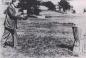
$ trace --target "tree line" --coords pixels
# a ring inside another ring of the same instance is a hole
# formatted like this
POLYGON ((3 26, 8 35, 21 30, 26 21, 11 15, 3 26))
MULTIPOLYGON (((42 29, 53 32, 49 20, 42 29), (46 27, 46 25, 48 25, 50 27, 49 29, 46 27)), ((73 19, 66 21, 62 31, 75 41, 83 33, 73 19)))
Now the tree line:
MULTIPOLYGON (((20 8, 19 12, 20 11, 23 12, 23 10, 27 10, 28 17, 29 16, 33 14, 38 15, 40 15, 38 14, 42 11, 39 9, 40 4, 41 5, 48 7, 48 10, 56 11, 56 5, 54 5, 51 1, 43 2, 36 0, 20 0, 20 2, 18 6, 18 8, 20 8)), ((60 0, 60 2, 58 2, 59 10, 60 12, 62 8, 65 13, 66 10, 70 10, 71 8, 71 4, 70 6, 69 2, 66 1, 68 0, 60 0)))

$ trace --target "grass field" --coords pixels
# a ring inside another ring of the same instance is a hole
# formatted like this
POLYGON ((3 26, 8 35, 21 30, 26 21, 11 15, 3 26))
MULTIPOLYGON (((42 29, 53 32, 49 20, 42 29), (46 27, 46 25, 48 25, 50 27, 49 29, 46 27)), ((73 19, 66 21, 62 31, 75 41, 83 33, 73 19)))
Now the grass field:
POLYGON ((3 51, 2 52, 3 58, 58 58, 56 57, 61 58, 74 58, 72 57, 66 57, 72 55, 72 53, 68 48, 69 45, 71 47, 73 44, 74 39, 71 38, 73 38, 71 26, 70 22, 71 22, 73 21, 69 19, 70 17, 67 18, 67 16, 64 17, 64 15, 61 20, 60 17, 56 18, 56 16, 53 20, 53 18, 43 19, 39 20, 41 19, 30 19, 23 21, 25 20, 18 21, 18 25, 19 23, 18 27, 17 32, 19 36, 18 41, 19 46, 17 50, 13 48, 8 47, 6 48, 2 48, 3 51), (62 47, 59 45, 64 44, 68 46, 66 47, 62 47), (68 23, 69 22, 68 26, 67 24, 64 24, 65 23, 68 23), (62 25, 59 23, 63 23, 62 25), (66 39, 68 40, 63 40, 66 39), (56 27, 57 26, 59 27, 56 27), (64 26, 66 27, 63 27, 64 26))
POLYGON ((69 50, 73 47, 74 42, 73 31, 72 29, 73 25, 72 23, 68 23, 62 22, 62 23, 60 22, 65 20, 62 19, 61 21, 57 19, 51 18, 53 19, 40 19, 32 18, 28 18, 28 20, 22 20, 18 21, 18 27, 17 32, 19 37, 18 40, 19 50, 20 50, 25 53, 35 55, 40 55, 38 56, 43 55, 54 55, 59 54, 63 55, 61 54, 66 55, 72 55, 72 51, 69 50))

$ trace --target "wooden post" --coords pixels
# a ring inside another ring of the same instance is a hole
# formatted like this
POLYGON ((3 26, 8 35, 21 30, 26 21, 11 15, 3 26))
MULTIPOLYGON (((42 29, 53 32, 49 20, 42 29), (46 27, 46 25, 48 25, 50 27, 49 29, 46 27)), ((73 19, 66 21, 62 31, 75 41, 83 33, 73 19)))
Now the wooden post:
POLYGON ((79 36, 80 38, 79 33, 78 27, 74 26, 73 28, 72 26, 74 38, 75 40, 74 39, 73 50, 73 54, 76 56, 78 56, 80 52, 80 41, 79 36))

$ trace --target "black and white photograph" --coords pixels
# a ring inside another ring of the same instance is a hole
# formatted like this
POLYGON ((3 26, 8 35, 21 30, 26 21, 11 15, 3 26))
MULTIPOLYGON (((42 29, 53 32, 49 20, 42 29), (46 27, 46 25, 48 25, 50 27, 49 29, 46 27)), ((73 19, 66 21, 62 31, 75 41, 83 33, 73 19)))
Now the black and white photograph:
POLYGON ((86 58, 86 0, 0 0, 0 58, 86 58))

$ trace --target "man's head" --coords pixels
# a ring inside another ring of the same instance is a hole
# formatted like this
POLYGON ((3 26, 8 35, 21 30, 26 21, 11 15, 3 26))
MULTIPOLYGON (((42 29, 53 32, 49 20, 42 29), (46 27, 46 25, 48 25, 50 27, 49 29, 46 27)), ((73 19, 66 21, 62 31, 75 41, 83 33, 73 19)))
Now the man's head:
POLYGON ((17 7, 19 3, 19 0, 12 0, 12 5, 13 3, 15 7, 17 7))

